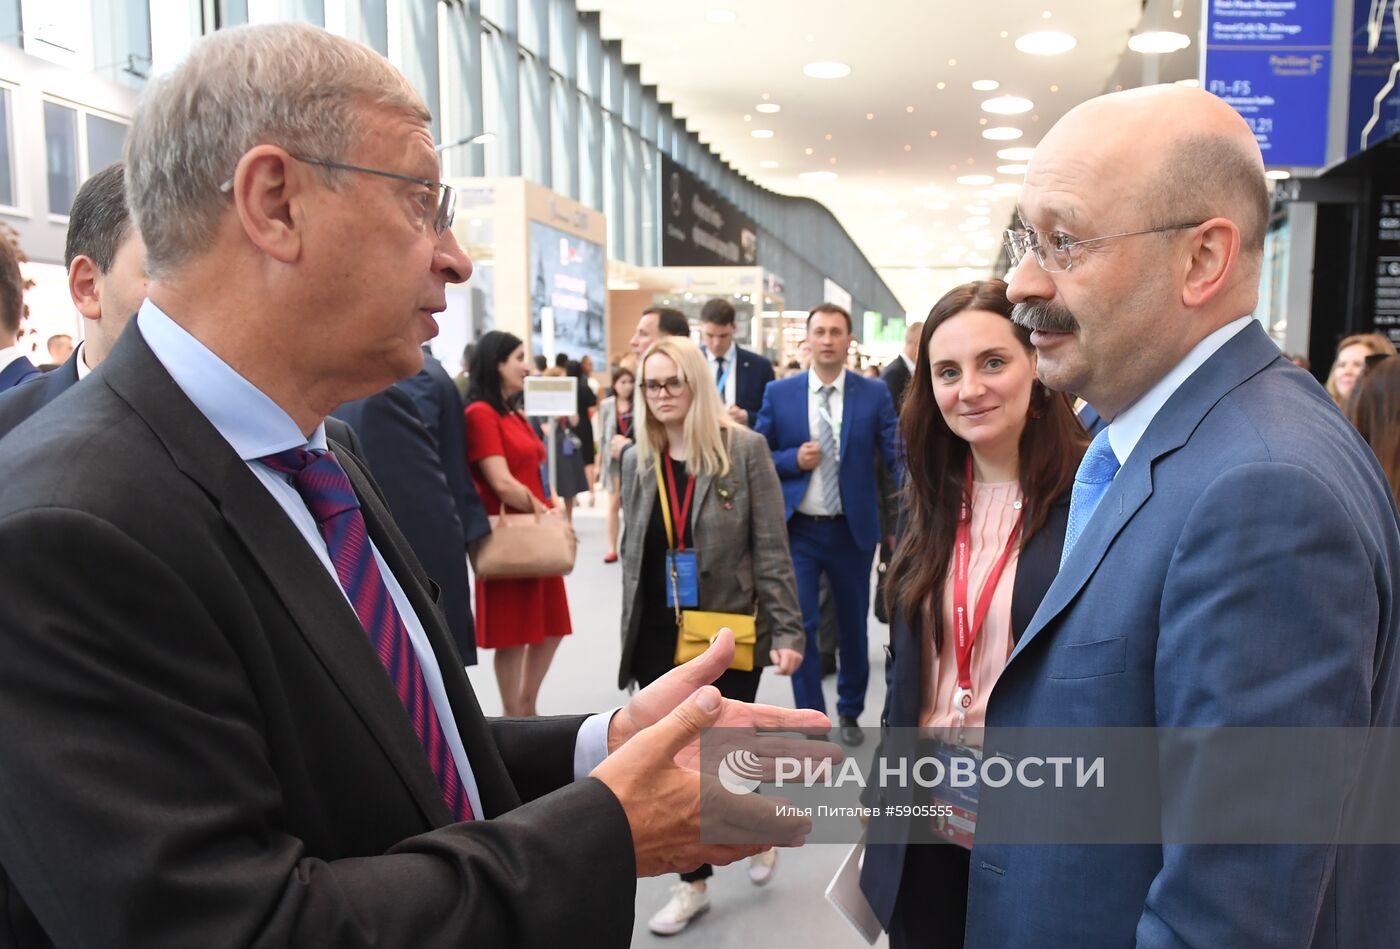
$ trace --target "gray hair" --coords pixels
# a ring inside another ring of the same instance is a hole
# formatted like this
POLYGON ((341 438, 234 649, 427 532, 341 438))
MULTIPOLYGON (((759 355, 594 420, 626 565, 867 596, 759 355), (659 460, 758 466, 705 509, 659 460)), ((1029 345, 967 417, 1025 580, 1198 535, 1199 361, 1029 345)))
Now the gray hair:
MULTIPOLYGON (((414 88, 388 61, 369 48, 308 24, 279 23, 221 30, 203 39, 173 72, 150 83, 137 110, 126 145, 127 199, 147 248, 147 271, 156 278, 208 250, 231 199, 219 189, 233 174, 241 155, 259 144, 275 144, 295 154, 345 161, 364 138, 363 108, 401 112, 427 124, 432 118, 414 88)), ((340 181, 341 172, 317 169, 329 187, 340 181)))

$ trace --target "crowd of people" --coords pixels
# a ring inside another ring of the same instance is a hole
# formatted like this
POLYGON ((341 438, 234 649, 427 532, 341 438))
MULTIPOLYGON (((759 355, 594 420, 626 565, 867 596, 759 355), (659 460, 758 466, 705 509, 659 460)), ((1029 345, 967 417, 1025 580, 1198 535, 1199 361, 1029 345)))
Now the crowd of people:
MULTIPOLYGON (((890 627, 884 725, 946 735, 993 727, 1394 726, 1399 723, 1400 358, 1383 335, 1343 338, 1325 388, 1281 354, 1253 318, 1268 205, 1258 145, 1235 111, 1202 91, 1170 86, 1104 96, 1069 111, 1035 150, 1007 246, 1011 272, 945 293, 877 378, 849 366, 855 330, 845 308, 819 302, 806 317, 807 365, 788 372, 739 345, 733 305, 710 299, 694 327, 679 310, 652 306, 608 371, 562 356, 553 368, 504 330, 474 340, 456 383, 426 349, 447 285, 470 279, 422 102, 397 69, 367 48, 306 25, 220 30, 146 91, 122 162, 91 177, 75 199, 65 255, 83 339, 49 372, 0 349, 0 549, 10 600, 0 619, 1 872, 9 945, 627 945, 637 876, 681 874, 649 928, 677 934, 709 908, 712 867, 746 860, 749 881, 764 886, 812 825, 746 797, 733 804, 742 845, 701 837, 697 736, 713 724, 827 735, 823 654, 835 655, 837 738, 849 748, 863 743, 872 587, 890 627), (632 692, 625 707, 596 715, 538 717, 539 692, 573 619, 560 573, 470 575, 467 561, 499 538, 505 514, 564 520, 596 483, 608 496, 607 562, 620 564, 619 686, 632 692), (530 374, 574 376, 578 405, 544 429, 521 406, 530 374), (485 720, 463 670, 490 649, 506 718, 485 720), (792 680, 792 709, 755 704, 763 669, 792 680)), ((914 841, 869 845, 860 886, 894 945, 1386 945, 1398 931, 1394 849, 1333 843, 1029 847, 914 841)), ((23 292, 13 256, 0 252, 0 330, 17 335, 23 292)), ((1163 775, 1164 808, 1200 793, 1163 775)))

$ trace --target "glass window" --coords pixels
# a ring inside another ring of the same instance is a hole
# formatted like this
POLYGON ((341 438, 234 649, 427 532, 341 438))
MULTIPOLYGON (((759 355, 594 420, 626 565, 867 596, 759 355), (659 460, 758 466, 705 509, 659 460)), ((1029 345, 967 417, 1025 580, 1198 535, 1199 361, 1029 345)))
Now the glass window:
POLYGON ((0 87, 0 205, 11 207, 15 207, 14 178, 12 155, 12 134, 10 89, 0 87))
POLYGON ((129 128, 126 124, 89 113, 86 117, 88 171, 89 175, 94 174, 122 158, 124 140, 129 128))
POLYGON ((46 152, 46 164, 50 214, 68 215, 79 184, 78 157, 77 114, 75 110, 52 102, 44 102, 46 152))

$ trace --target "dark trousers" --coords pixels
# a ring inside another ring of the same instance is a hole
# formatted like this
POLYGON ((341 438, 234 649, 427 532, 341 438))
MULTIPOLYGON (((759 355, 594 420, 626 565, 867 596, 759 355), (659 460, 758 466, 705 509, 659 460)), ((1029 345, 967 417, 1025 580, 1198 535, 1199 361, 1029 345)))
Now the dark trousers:
MULTIPOLYGON (((755 699, 763 667, 758 664, 760 657, 755 653, 755 669, 748 671, 728 669, 713 683, 723 697, 751 704, 755 699)), ((642 662, 634 662, 634 674, 640 687, 644 687, 674 667, 672 663, 660 661, 665 654, 656 650, 648 650, 642 662)), ((679 875, 682 880, 688 882, 708 879, 714 873, 710 864, 702 864, 698 869, 679 875)), ((654 639, 668 639, 673 651, 676 633, 672 627, 665 630, 641 630, 639 635, 646 637, 649 633, 654 639)), ((638 657, 642 658, 642 650, 638 649, 638 657)))
POLYGON ((961 949, 965 940, 969 880, 970 852, 956 845, 943 843, 911 843, 907 848, 903 871, 889 931, 890 949, 961 949))
POLYGON ((792 679, 796 707, 827 711, 822 690, 819 636, 820 612, 820 579, 824 574, 830 586, 839 628, 837 715, 857 717, 863 712, 869 673, 869 664, 866 623, 870 604, 870 573, 874 550, 857 547, 843 518, 817 519, 796 513, 788 523, 791 554, 795 572, 806 637, 804 660, 792 679))

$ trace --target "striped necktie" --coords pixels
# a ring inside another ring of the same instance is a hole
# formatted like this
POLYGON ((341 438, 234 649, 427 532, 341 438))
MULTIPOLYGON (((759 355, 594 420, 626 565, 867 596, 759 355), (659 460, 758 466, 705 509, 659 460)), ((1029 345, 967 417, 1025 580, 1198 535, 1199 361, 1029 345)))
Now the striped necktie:
POLYGON ((474 820, 472 807, 427 688, 417 656, 407 630, 374 559, 360 505, 346 473, 332 452, 294 448, 257 459, 269 468, 288 477, 313 516, 325 542, 341 586, 368 635, 370 642, 400 697, 439 784, 446 804, 455 821, 474 820))
POLYGON ((833 515, 841 514, 843 510, 840 489, 840 463, 838 441, 833 427, 830 399, 836 388, 832 385, 823 385, 818 392, 821 404, 819 415, 818 440, 821 453, 819 468, 822 474, 822 500, 828 514, 833 515))

